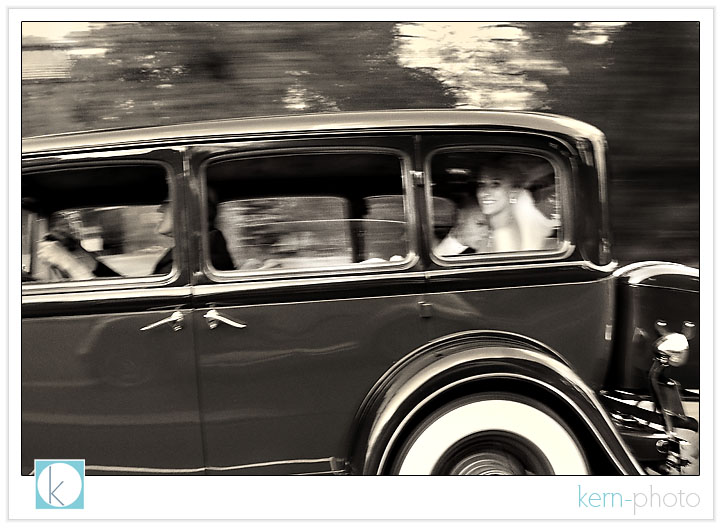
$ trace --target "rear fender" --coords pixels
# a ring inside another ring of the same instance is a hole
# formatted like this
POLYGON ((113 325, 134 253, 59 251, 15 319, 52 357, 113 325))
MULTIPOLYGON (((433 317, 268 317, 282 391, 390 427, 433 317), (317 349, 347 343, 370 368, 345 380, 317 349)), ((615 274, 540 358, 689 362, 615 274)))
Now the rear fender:
POLYGON ((649 372, 654 360, 654 343, 661 336, 655 324, 662 320, 670 332, 682 332, 685 325, 690 324, 695 328, 689 340, 689 359, 683 366, 670 368, 667 375, 678 381, 684 389, 698 390, 700 378, 699 299, 699 270, 684 265, 653 261, 632 264, 615 271, 617 283, 617 303, 613 357, 605 385, 609 389, 616 389, 649 392, 649 372))
POLYGON ((552 403, 584 427, 607 456, 615 471, 621 474, 645 474, 629 452, 595 394, 556 353, 540 344, 520 336, 482 332, 463 332, 432 342, 411 353, 391 368, 370 391, 357 415, 350 460, 352 472, 358 474, 383 474, 392 462, 394 453, 410 430, 430 412, 456 397, 486 390, 516 390, 544 398, 545 403, 552 403))

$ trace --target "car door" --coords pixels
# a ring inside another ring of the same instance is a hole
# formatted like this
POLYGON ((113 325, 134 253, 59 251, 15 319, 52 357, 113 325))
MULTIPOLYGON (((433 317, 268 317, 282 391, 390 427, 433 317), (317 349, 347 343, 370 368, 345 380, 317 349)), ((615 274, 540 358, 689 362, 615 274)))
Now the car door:
POLYGON ((427 340, 427 330, 419 306, 423 275, 419 267, 417 223, 414 218, 416 203, 410 178, 413 142, 409 136, 391 136, 277 141, 193 148, 191 165, 199 190, 198 206, 191 212, 202 221, 196 250, 199 274, 194 289, 194 322, 198 349, 201 413, 209 472, 261 474, 325 473, 343 471, 343 458, 348 453, 354 416, 372 387, 394 363, 427 340))
POLYGON ((425 186, 430 214, 427 220, 432 264, 428 274, 428 300, 433 315, 429 322, 433 340, 464 331, 478 330, 530 338, 560 352, 590 386, 600 386, 603 381, 611 352, 611 336, 613 287, 609 270, 590 264, 603 232, 599 222, 597 177, 563 140, 540 133, 490 132, 430 134, 424 136, 421 150, 424 160, 425 186))
POLYGON ((181 152, 168 148, 138 151, 83 153, 28 157, 23 164, 22 413, 22 472, 31 472, 34 459, 85 459, 88 474, 202 472, 203 464, 192 326, 183 201, 181 152), (53 245, 75 240, 74 251, 92 255, 97 262, 93 278, 78 278, 42 252, 51 236, 53 245), (169 201, 173 220, 172 237, 164 237, 155 231, 164 214, 157 209, 169 201), (155 271, 158 260, 173 254, 169 271, 155 271))

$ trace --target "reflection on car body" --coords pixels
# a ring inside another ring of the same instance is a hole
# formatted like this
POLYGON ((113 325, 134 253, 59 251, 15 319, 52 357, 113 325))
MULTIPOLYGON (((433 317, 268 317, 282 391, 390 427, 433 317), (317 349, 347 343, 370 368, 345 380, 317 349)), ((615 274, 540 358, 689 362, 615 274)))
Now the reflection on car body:
POLYGON ((567 118, 540 114, 464 111, 398 111, 239 120, 25 139, 23 146, 22 471, 31 472, 34 459, 83 458, 90 474, 629 474, 690 472, 695 454, 680 437, 698 428, 693 415, 699 403, 698 270, 668 263, 642 263, 619 269, 610 252, 604 137, 596 128, 567 118), (117 273, 76 277, 40 248, 60 226, 75 245, 117 273))

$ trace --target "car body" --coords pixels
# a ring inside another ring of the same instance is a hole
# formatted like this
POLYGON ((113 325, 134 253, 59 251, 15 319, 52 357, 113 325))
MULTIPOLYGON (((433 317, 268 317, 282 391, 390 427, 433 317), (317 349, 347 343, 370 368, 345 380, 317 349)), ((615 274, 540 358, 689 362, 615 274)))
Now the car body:
POLYGON ((89 474, 215 474, 558 473, 635 474, 682 471, 686 464, 678 430, 698 428, 685 412, 699 403, 698 270, 668 263, 645 263, 619 268, 611 253, 605 139, 598 129, 567 117, 519 112, 412 110, 242 119, 31 138, 23 140, 22 472, 30 473, 34 459, 81 458, 89 474), (499 162, 516 167, 515 193, 530 200, 547 230, 542 244, 532 247, 448 255, 437 249, 471 207, 477 166, 499 162), (41 265, 37 247, 59 225, 116 275, 59 279, 41 265), (575 464, 546 449, 526 424, 538 419, 542 435, 555 433, 578 454, 575 464), (156 233, 162 202, 171 203, 172 243, 156 233), (436 428, 450 438, 438 454, 424 447, 436 428), (154 263, 170 255, 168 270, 156 273, 154 263), (233 264, 219 264, 220 246, 226 247, 233 264), (442 425, 455 417, 469 428, 442 425), (508 416, 509 425, 492 425, 499 416, 508 416))

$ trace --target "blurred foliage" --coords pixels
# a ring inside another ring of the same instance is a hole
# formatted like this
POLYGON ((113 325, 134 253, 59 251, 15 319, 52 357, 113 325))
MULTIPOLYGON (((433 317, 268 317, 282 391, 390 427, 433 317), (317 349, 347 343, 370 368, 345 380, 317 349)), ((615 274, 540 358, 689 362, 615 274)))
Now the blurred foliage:
POLYGON ((70 116, 70 122, 51 123, 32 105, 30 83, 24 85, 28 111, 23 135, 112 126, 140 126, 207 119, 324 111, 405 108, 452 107, 455 100, 442 83, 423 70, 399 67, 395 54, 395 25, 391 23, 199 23, 145 23, 105 25, 82 37, 82 47, 108 50, 101 56, 79 56, 74 62, 65 93, 53 93, 52 106, 64 108, 63 116, 70 116))
POLYGON ((69 76, 28 76, 22 84, 22 131, 24 136, 97 128, 154 125, 207 119, 307 112, 412 108, 478 107, 543 111, 572 116, 600 127, 607 135, 610 146, 612 217, 618 259, 623 262, 638 259, 670 259, 698 265, 699 253, 699 26, 692 22, 574 23, 566 22, 483 23, 285 22, 163 23, 96 23, 91 31, 69 35, 66 40, 53 42, 36 37, 23 39, 23 53, 65 50, 71 58, 69 76), (92 55, 83 50, 103 50, 92 55))

